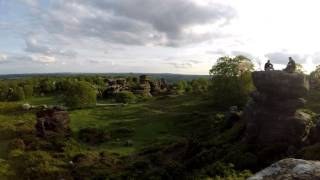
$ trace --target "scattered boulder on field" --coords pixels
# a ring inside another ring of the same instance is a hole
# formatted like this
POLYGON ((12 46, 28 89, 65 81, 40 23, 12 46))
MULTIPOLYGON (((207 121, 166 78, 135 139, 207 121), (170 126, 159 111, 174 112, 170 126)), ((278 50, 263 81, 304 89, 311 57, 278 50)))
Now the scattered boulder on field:
POLYGON ((246 130, 244 140, 244 142, 261 145, 271 145, 276 143, 296 146, 303 144, 307 137, 312 126, 312 119, 310 115, 304 112, 299 111, 297 110, 304 107, 305 101, 302 97, 305 96, 308 91, 308 82, 305 75, 296 73, 288 73, 281 71, 260 71, 253 73, 253 81, 257 91, 252 94, 252 99, 247 106, 242 117, 246 124, 246 130))
POLYGON ((25 110, 30 110, 32 107, 30 104, 26 103, 22 105, 22 109, 25 110))
POLYGON ((36 115, 37 119, 36 126, 35 125, 36 129, 37 136, 43 137, 52 136, 69 137, 71 134, 71 130, 69 126, 70 119, 67 111, 62 110, 58 108, 53 108, 51 109, 46 109, 39 111, 36 115))
POLYGON ((249 180, 276 180, 280 179, 291 180, 313 180, 320 179, 320 162, 318 161, 309 161, 300 159, 296 159, 288 158, 275 163, 268 167, 260 171, 248 179, 249 180))

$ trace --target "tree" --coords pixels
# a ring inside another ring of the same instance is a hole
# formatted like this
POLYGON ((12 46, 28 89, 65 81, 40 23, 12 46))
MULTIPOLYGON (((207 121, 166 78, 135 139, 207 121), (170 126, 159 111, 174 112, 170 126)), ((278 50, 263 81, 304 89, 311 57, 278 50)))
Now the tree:
POLYGON ((128 91, 122 91, 118 93, 117 93, 115 97, 116 101, 116 102, 121 103, 131 103, 135 101, 136 99, 136 97, 132 92, 128 91))
POLYGON ((23 90, 25 95, 26 100, 27 99, 33 96, 33 86, 28 84, 23 86, 23 90))
POLYGON ((39 82, 39 86, 38 88, 39 94, 43 93, 45 94, 49 94, 54 92, 55 90, 55 83, 52 79, 46 78, 47 79, 43 79, 39 82))
POLYGON ((297 73, 306 74, 306 71, 302 65, 298 63, 296 63, 296 71, 297 73))
POLYGON ((92 87, 90 83, 84 81, 80 81, 78 82, 74 82, 70 84, 64 94, 65 94, 65 98, 64 98, 66 106, 73 108, 83 108, 93 106, 96 104, 96 92, 94 88, 92 87))
POLYGON ((11 101, 18 101, 25 100, 25 95, 22 87, 17 87, 13 89, 12 92, 12 93, 9 99, 11 101))
POLYGON ((179 82, 178 80, 177 87, 177 93, 182 95, 183 94, 185 93, 186 89, 186 88, 188 85, 188 83, 184 80, 180 80, 179 82))
POLYGON ((240 106, 244 106, 247 101, 249 97, 249 94, 254 88, 251 77, 251 72, 253 69, 253 65, 250 59, 249 59, 244 56, 237 56, 233 58, 229 57, 222 57, 218 59, 216 64, 212 68, 210 71, 210 94, 212 97, 215 105, 222 108, 226 108, 235 105, 240 106))
POLYGON ((314 71, 310 73, 309 79, 310 77, 310 87, 313 89, 320 89, 320 66, 318 65, 314 71))
POLYGON ((201 94, 202 93, 207 92, 208 88, 208 80, 204 78, 198 78, 200 79, 192 80, 191 82, 192 92, 195 93, 201 94))

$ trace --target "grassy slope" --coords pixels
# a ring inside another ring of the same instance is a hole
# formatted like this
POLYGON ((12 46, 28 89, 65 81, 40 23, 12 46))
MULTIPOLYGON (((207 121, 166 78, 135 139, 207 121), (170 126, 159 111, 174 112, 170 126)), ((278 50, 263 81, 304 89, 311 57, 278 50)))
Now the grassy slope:
POLYGON ((174 125, 174 120, 180 115, 188 115, 194 110, 192 106, 200 104, 199 98, 195 98, 191 99, 187 97, 170 98, 157 100, 152 100, 145 103, 128 105, 127 106, 103 107, 99 107, 91 109, 84 109, 71 111, 71 128, 76 134, 80 129, 88 127, 102 127, 110 130, 122 127, 130 128, 136 130, 132 137, 115 140, 114 139, 110 142, 101 145, 97 147, 92 147, 90 148, 107 149, 110 151, 118 153, 122 155, 126 155, 149 144, 157 142, 169 142, 180 138, 177 134, 178 131, 174 125), (132 140, 134 142, 132 147, 126 147, 122 145, 128 140, 132 140), (188 108, 189 106, 189 110, 185 111, 188 108))
MULTIPOLYGON (((191 98, 188 96, 182 96, 178 97, 168 97, 160 99, 155 99, 142 103, 123 106, 97 107, 96 108, 84 109, 70 111, 71 127, 75 137, 80 129, 90 127, 105 128, 109 130, 115 129, 120 127, 124 127, 132 129, 135 131, 132 137, 118 139, 114 139, 107 143, 97 146, 93 146, 82 143, 82 148, 95 150, 107 149, 108 151, 117 153, 121 155, 127 155, 152 143, 163 142, 170 142, 181 138, 179 135, 180 129, 174 125, 176 119, 189 118, 191 114, 197 112, 201 109, 209 107, 205 104, 203 104, 203 98, 195 96, 191 98), (125 146, 124 145, 127 140, 133 141, 133 146, 129 147, 125 146)), ((4 135, 8 130, 17 128, 17 123, 22 122, 26 123, 29 126, 34 126, 35 120, 34 112, 25 112, 21 110, 21 105, 26 102, 27 102, 33 105, 40 105, 44 104, 49 105, 55 105, 60 104, 56 97, 36 97, 23 102, 0 102, 0 134, 4 137, 0 142, 0 158, 6 158, 6 148, 10 138, 8 135, 4 135)))

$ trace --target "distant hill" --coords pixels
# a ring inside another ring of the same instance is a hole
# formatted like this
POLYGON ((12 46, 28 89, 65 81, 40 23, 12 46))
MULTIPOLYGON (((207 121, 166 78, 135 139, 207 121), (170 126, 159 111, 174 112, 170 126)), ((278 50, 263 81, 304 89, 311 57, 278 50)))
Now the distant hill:
POLYGON ((165 78, 167 82, 172 83, 176 82, 180 80, 185 80, 189 81, 194 79, 203 78, 209 78, 209 75, 190 75, 180 74, 162 73, 156 74, 158 73, 34 73, 32 74, 14 74, 0 75, 0 79, 19 79, 23 78, 42 77, 56 77, 85 76, 94 76, 115 77, 120 77, 135 76, 139 76, 143 74, 149 75, 150 76, 154 79, 158 79, 165 78))

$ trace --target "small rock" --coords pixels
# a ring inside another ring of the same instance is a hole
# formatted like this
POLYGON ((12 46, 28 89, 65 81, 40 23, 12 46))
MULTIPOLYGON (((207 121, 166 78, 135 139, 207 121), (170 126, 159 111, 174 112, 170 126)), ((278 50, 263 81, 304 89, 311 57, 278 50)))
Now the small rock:
POLYGON ((22 109, 25 110, 30 110, 32 106, 30 104, 26 103, 22 105, 22 109))

